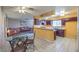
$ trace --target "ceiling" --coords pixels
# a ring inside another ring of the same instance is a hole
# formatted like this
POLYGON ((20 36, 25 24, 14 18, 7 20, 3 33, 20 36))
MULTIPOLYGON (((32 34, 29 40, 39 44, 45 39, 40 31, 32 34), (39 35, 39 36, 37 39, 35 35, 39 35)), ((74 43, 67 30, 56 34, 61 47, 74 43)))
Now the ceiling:
MULTIPOLYGON (((26 7, 28 6, 23 6, 25 8, 27 14, 28 13, 29 13, 33 15, 34 16, 36 16, 49 11, 55 9, 55 7, 51 6, 32 6, 26 7)), ((22 7, 22 6, 4 6, 6 7, 2 7, 8 12, 8 11, 11 12, 18 12, 19 8, 22 7)))
POLYGON ((41 14, 49 11, 54 9, 54 7, 50 6, 35 6, 25 7, 25 11, 26 10, 24 14, 19 13, 19 11, 17 10, 19 10, 21 6, 20 7, 18 6, 4 6, 3 9, 4 13, 8 16, 6 17, 13 18, 18 18, 16 19, 21 18, 19 19, 23 18, 27 17, 26 18, 30 16, 34 16, 41 15, 41 14))
POLYGON ((37 16, 43 14, 44 13, 52 10, 53 11, 58 11, 64 8, 66 11, 67 9, 67 11, 72 9, 74 7, 68 7, 64 6, 66 7, 58 6, 59 7, 51 6, 24 6, 23 5, 25 11, 24 15, 23 13, 19 13, 19 11, 17 11, 21 8, 19 7, 23 7, 21 6, 6 6, 2 7, 4 12, 7 16, 7 17, 11 18, 20 19, 24 19, 28 18, 26 19, 33 18, 33 16, 37 16))

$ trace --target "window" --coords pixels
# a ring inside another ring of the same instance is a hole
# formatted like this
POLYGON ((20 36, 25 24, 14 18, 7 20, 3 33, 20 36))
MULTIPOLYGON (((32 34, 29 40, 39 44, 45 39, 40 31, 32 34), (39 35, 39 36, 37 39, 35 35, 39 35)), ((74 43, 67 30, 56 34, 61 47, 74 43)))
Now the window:
POLYGON ((53 26, 61 26, 62 24, 61 25, 61 20, 55 20, 51 22, 53 26))

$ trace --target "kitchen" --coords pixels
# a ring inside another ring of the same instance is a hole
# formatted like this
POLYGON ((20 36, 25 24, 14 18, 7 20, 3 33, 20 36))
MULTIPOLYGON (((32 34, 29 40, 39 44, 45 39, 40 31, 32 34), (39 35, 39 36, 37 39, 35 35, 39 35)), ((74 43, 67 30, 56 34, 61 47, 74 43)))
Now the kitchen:
MULTIPOLYGON (((66 38, 70 40, 74 40, 75 43, 77 39, 77 34, 76 36, 77 32, 77 9, 76 8, 72 8, 72 9, 68 11, 64 11, 61 7, 60 10, 60 12, 58 12, 58 15, 53 15, 51 14, 48 16, 49 13, 47 11, 47 15, 46 13, 41 16, 40 14, 40 16, 36 16, 34 28, 34 30, 36 34, 36 39, 38 40, 34 41, 38 43, 34 44, 37 46, 35 47, 42 48, 37 50, 42 51, 42 50, 45 51, 43 50, 45 45, 46 44, 48 43, 43 44, 44 42, 42 41, 46 41, 49 42, 47 43, 52 42, 52 43, 58 40, 59 39, 61 39, 60 42, 66 38), (40 42, 37 42, 38 41, 40 42)), ((57 42, 55 46, 55 48, 58 44, 59 45, 61 44, 57 42)), ((64 44, 61 46, 60 47, 58 50, 62 48, 63 45, 64 47, 64 44)), ((52 50, 54 50, 53 47, 52 50)), ((51 10, 50 12, 52 13, 51 10)), ((48 49, 47 47, 47 49, 46 52, 48 49)), ((65 43, 67 43, 66 41, 65 43)))

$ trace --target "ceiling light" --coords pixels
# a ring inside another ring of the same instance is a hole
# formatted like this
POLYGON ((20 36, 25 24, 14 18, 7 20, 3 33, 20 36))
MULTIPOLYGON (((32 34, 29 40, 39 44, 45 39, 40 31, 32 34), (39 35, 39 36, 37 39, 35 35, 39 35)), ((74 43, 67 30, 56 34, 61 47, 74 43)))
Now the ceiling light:
POLYGON ((65 12, 65 14, 69 14, 71 12, 65 12))
POLYGON ((65 10, 64 9, 59 12, 61 13, 65 13, 65 10))
POLYGON ((19 10, 19 13, 24 13, 26 11, 24 10, 19 10))
POLYGON ((66 14, 62 13, 61 12, 60 16, 64 16, 66 14))
POLYGON ((52 15, 52 17, 56 17, 58 15, 52 15))
POLYGON ((19 13, 21 13, 21 10, 19 10, 19 13))
POLYGON ((20 12, 18 13, 25 13, 25 7, 20 7, 18 11, 20 12))

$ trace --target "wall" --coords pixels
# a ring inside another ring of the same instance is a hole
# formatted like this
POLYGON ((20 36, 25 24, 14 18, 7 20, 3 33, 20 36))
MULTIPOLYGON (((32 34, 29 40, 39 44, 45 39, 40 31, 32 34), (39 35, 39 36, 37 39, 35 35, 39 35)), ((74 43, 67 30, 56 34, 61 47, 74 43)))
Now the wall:
POLYGON ((2 38, 2 40, 5 38, 4 35, 5 37, 4 32, 4 27, 5 29, 4 23, 5 19, 1 9, 1 6, 0 8, 0 41, 2 38))
POLYGON ((20 27, 20 21, 16 19, 9 19, 8 22, 8 28, 15 28, 20 27))
POLYGON ((20 22, 20 26, 23 27, 33 27, 34 23, 34 20, 29 19, 27 20, 21 20, 20 22))
POLYGON ((23 20, 15 19, 9 19, 8 22, 8 28, 12 28, 23 27, 28 27, 26 26, 30 27, 34 27, 33 26, 34 21, 32 20, 25 20, 21 19, 23 20))
POLYGON ((6 41, 6 37, 7 39, 6 34, 6 30, 5 32, 6 26, 6 20, 5 15, 2 11, 1 6, 0 8, 0 52, 10 52, 11 49, 8 41, 6 41))
POLYGON ((77 22, 77 50, 79 53, 79 6, 78 8, 77 12, 78 10, 78 14, 77 17, 78 15, 77 22))

